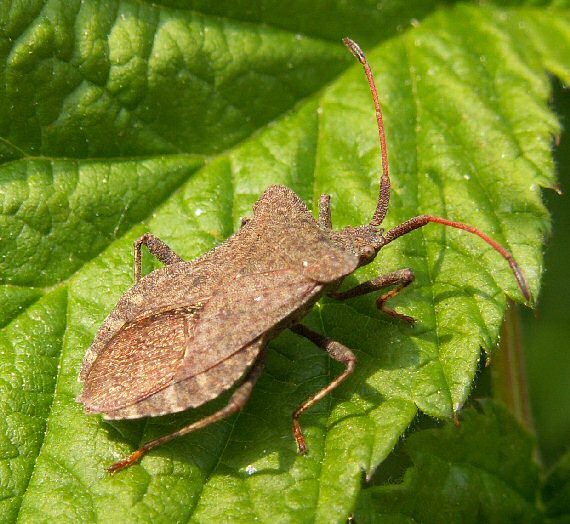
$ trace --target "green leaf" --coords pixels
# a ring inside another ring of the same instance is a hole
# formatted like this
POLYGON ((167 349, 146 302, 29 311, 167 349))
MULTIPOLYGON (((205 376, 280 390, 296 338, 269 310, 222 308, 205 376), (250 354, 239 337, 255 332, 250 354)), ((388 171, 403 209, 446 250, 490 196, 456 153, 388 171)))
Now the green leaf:
POLYGON ((291 429, 291 413, 302 401, 330 382, 343 369, 311 344, 286 331, 270 344, 268 367, 243 413, 151 452, 140 463, 111 478, 103 469, 146 441, 204 416, 227 402, 228 393, 204 408, 174 416, 110 423, 86 414, 75 400, 81 389, 77 380, 83 357, 100 325, 132 281, 132 243, 147 230, 159 236, 186 258, 195 258, 231 235, 268 184, 287 183, 316 210, 320 193, 331 193, 335 227, 368 222, 375 206, 380 170, 378 140, 370 94, 361 68, 340 43, 339 26, 365 44, 384 103, 393 181, 392 202, 386 228, 424 212, 478 225, 514 253, 537 297, 542 263, 541 241, 549 225, 539 188, 555 185, 550 144, 559 127, 547 104, 550 88, 547 70, 570 82, 570 13, 546 8, 503 9, 463 5, 446 10, 431 2, 366 3, 356 10, 342 2, 257 3, 246 9, 225 1, 215 7, 173 2, 35 1, 0 10, 2 64, 0 139, 0 342, 0 513, 6 521, 272 521, 342 522, 354 507, 364 470, 369 476, 402 436, 419 409, 434 417, 449 417, 468 397, 482 347, 494 349, 505 306, 505 293, 521 298, 507 263, 478 238, 432 225, 388 246, 374 263, 347 280, 346 286, 407 266, 414 268, 417 282, 393 301, 395 308, 419 319, 414 330, 378 313, 372 296, 340 303, 326 299, 305 319, 308 324, 354 349, 359 361, 356 375, 301 418, 311 453, 298 457, 291 429), (321 6, 328 7, 323 19, 309 15, 321 6))
POLYGON ((549 518, 548 522, 557 523, 566 523, 570 521, 570 453, 566 453, 554 467, 549 472, 545 480, 542 492, 542 498, 546 507, 546 513, 549 518))
POLYGON ((463 411, 461 427, 457 428, 451 423, 437 429, 424 430, 412 435, 405 444, 405 451, 415 465, 406 472, 403 483, 371 487, 362 491, 355 514, 356 522, 421 522, 425 523, 456 522, 466 523, 493 522, 542 522, 536 504, 538 481, 538 468, 531 458, 534 442, 502 404, 483 401, 480 412, 472 408, 463 411))

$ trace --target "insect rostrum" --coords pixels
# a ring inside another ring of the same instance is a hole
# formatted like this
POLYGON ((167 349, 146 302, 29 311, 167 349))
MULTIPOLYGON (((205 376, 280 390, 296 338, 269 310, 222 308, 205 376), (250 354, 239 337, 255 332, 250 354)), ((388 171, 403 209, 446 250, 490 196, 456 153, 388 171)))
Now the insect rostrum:
POLYGON ((151 234, 143 235, 135 244, 135 285, 123 295, 97 334, 85 357, 80 377, 84 389, 79 398, 88 413, 102 413, 105 419, 124 419, 163 415, 197 407, 213 399, 243 379, 224 408, 182 429, 147 443, 127 458, 108 468, 113 473, 136 462, 148 451, 175 438, 204 427, 238 411, 244 406, 263 369, 267 342, 286 328, 310 340, 346 366, 344 371, 326 387, 307 400, 293 414, 294 434, 301 454, 307 449, 299 421, 301 415, 352 374, 357 360, 349 348, 304 326, 300 321, 323 295, 342 300, 388 288, 377 300, 378 307, 389 315, 412 324, 414 319, 389 308, 386 302, 414 281, 413 271, 406 268, 368 281, 346 291, 338 290, 344 278, 374 260, 380 249, 394 240, 431 222, 466 230, 482 238, 506 259, 527 302, 532 302, 531 293, 521 270, 509 252, 476 227, 429 215, 417 216, 386 232, 380 227, 388 211, 390 191, 387 151, 381 111, 373 76, 364 54, 353 40, 343 41, 364 67, 375 103, 382 158, 382 172, 378 202, 370 224, 333 231, 329 195, 321 196, 317 221, 302 200, 285 186, 270 186, 254 206, 252 219, 245 220, 238 232, 216 248, 191 262, 184 261, 166 244, 151 234), (165 266, 141 277, 141 251, 143 243, 165 266))

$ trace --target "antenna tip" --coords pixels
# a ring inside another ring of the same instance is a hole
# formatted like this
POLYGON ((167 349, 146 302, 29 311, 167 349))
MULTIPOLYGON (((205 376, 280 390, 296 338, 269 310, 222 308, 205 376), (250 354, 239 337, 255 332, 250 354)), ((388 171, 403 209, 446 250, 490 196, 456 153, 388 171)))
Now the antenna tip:
POLYGON ((343 38, 343 42, 353 54, 362 64, 366 63, 366 58, 363 51, 361 49, 358 44, 351 39, 347 37, 343 38))
POLYGON ((534 303, 533 297, 529 286, 520 268, 513 259, 511 265, 512 271, 513 269, 518 284, 528 305, 532 307, 534 303))

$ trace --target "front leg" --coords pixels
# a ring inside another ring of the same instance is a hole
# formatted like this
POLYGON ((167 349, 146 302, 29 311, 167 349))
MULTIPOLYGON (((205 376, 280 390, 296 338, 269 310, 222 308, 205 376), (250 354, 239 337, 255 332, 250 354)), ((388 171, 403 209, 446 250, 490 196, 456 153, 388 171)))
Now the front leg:
POLYGON ((373 292, 389 286, 396 286, 394 289, 380 296, 377 300, 377 307, 385 313, 391 316, 405 321, 412 325, 415 324, 415 319, 409 316, 397 312, 386 305, 386 302, 395 296, 412 283, 415 278, 411 269, 405 268, 376 278, 363 283, 343 292, 334 292, 331 296, 338 300, 344 300, 373 292))
POLYGON ((142 269, 142 244, 146 245, 150 252, 160 261, 167 265, 183 261, 183 259, 178 255, 164 242, 157 237, 150 233, 146 233, 137 240, 134 245, 134 263, 135 283, 138 283, 141 277, 142 269))
POLYGON ((301 324, 297 324, 289 328, 294 332, 308 339, 316 345, 326 351, 334 359, 346 365, 346 369, 327 386, 308 399, 300 406, 296 410, 293 415, 293 425, 294 433, 298 446, 299 453, 304 454, 307 452, 307 446, 301 428, 299 421, 299 417, 306 411, 339 385, 354 372, 356 361, 356 357, 350 349, 338 342, 322 335, 312 330, 301 324))

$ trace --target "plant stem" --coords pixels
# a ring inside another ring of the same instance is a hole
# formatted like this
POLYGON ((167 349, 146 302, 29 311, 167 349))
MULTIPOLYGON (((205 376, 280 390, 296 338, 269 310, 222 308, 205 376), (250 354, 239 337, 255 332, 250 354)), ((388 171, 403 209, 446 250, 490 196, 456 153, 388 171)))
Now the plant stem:
POLYGON ((491 370, 492 393, 494 398, 503 402, 522 425, 529 431, 535 434, 535 430, 529 395, 521 330, 520 312, 517 304, 510 301, 501 331, 501 337, 500 350, 494 355, 491 370))

